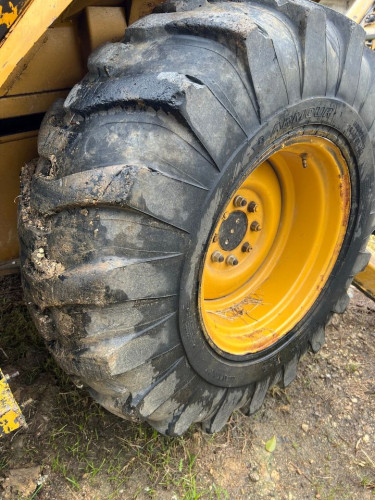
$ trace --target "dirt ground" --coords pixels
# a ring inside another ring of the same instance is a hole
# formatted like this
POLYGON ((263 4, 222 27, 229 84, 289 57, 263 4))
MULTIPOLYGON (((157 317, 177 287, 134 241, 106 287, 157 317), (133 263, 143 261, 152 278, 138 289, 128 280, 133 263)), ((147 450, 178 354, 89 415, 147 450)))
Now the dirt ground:
POLYGON ((164 438, 145 425, 122 421, 94 403, 84 391, 76 388, 58 368, 39 339, 27 313, 23 300, 18 276, 0 279, 0 365, 7 374, 18 370, 21 375, 10 384, 18 401, 33 400, 23 411, 29 426, 0 440, 0 499, 161 499, 165 500, 226 499, 278 499, 282 500, 325 499, 375 499, 375 304, 352 288, 352 304, 342 317, 335 316, 327 332, 327 343, 318 355, 307 354, 301 362, 296 381, 286 390, 275 388, 269 393, 262 408, 255 416, 248 418, 237 411, 222 432, 212 436, 203 434, 198 426, 191 428, 187 435, 180 438, 164 438), (266 451, 266 442, 277 444, 272 452, 266 451))

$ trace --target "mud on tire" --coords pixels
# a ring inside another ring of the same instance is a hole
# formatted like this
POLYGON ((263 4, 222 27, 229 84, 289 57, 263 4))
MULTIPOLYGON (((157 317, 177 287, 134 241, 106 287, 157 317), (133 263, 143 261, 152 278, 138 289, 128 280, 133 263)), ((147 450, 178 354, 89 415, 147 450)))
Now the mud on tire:
POLYGON ((346 291, 353 278, 367 263, 366 242, 374 227, 374 221, 375 55, 364 47, 364 30, 346 18, 307 0, 198 3, 167 2, 160 10, 129 27, 122 43, 107 44, 91 55, 86 78, 74 87, 66 100, 56 102, 43 121, 39 138, 39 159, 23 169, 19 220, 23 284, 32 315, 52 354, 67 373, 84 384, 99 403, 120 417, 144 419, 163 434, 180 435, 194 422, 201 422, 207 432, 219 431, 236 408, 250 414, 258 410, 269 387, 277 382, 287 386, 295 377, 298 360, 309 347, 316 353, 324 342, 324 328, 333 312, 343 313, 349 301, 346 291), (273 143, 313 130, 332 139, 349 157, 352 191, 350 219, 342 249, 329 279, 311 312, 271 351, 235 361, 220 357, 207 343, 197 349, 204 340, 200 326, 197 296, 199 270, 212 226, 203 215, 217 212, 235 182, 273 143))

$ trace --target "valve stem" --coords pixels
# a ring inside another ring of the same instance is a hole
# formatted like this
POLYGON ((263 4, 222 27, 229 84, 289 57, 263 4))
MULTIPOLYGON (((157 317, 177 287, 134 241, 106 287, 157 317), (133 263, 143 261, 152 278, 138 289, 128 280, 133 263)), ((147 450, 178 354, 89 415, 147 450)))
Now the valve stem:
POLYGON ((302 163, 302 167, 305 168, 309 167, 308 166, 307 159, 307 155, 308 154, 305 153, 301 154, 302 163))

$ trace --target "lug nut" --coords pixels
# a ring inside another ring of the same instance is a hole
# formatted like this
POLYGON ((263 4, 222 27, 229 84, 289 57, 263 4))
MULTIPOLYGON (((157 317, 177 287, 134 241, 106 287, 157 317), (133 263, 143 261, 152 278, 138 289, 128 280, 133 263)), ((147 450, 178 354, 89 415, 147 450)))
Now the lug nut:
POLYGON ((248 204, 248 211, 252 213, 254 213, 258 211, 258 206, 256 202, 252 201, 248 204))
POLYGON ((241 252, 247 253, 251 251, 252 249, 252 247, 249 242, 245 242, 242 246, 241 250, 243 251, 241 252))
POLYGON ((229 265, 234 266, 238 265, 238 261, 236 257, 233 255, 229 255, 226 260, 226 263, 229 265))
POLYGON ((307 168, 308 167, 307 158, 308 155, 305 153, 304 153, 299 156, 301 156, 302 164, 303 168, 307 168))
POLYGON ((222 263, 224 260, 224 256, 219 251, 215 251, 211 256, 211 260, 214 262, 222 263))
POLYGON ((251 231, 260 231, 262 229, 260 224, 258 223, 260 222, 254 221, 252 222, 250 227, 251 231))
POLYGON ((233 202, 235 207, 245 207, 247 204, 247 200, 243 197, 239 195, 234 198, 234 202, 233 202))

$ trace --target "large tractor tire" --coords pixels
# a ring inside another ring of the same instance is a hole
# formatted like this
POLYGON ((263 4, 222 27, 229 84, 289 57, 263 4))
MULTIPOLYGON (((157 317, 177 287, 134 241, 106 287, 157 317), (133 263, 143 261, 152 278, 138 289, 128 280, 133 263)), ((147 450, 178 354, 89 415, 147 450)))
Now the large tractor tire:
POLYGON ((236 408, 250 415, 259 409, 267 391, 274 384, 288 385, 294 379, 299 359, 309 348, 316 353, 324 343, 325 327, 333 313, 343 313, 349 301, 347 290, 354 276, 367 265, 366 243, 374 227, 375 54, 365 48, 365 31, 345 17, 306 0, 261 0, 252 2, 174 2, 129 27, 123 42, 105 45, 90 56, 87 77, 46 114, 39 136, 39 159, 24 168, 20 215, 23 285, 35 321, 56 361, 103 406, 122 417, 143 419, 163 434, 180 435, 194 422, 202 422, 205 432, 219 431, 236 408))

